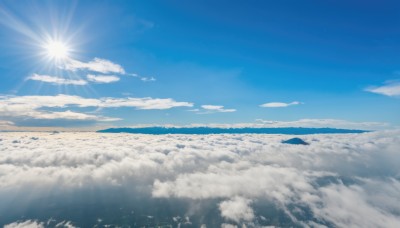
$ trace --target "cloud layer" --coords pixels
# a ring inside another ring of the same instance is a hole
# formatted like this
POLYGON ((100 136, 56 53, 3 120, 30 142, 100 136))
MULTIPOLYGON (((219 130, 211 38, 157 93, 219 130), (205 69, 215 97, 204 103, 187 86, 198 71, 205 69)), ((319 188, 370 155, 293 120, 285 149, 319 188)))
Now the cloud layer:
MULTIPOLYGON (((162 219, 171 224, 190 223, 196 226, 205 225, 209 227, 235 225, 262 226, 363 227, 400 227, 400 203, 398 197, 400 193, 400 158, 398 150, 400 143, 400 131, 381 131, 372 133, 337 135, 310 135, 302 137, 310 146, 281 144, 281 141, 291 136, 269 135, 163 135, 159 136, 126 134, 66 133, 57 134, 39 133, 1 133, 0 138, 0 199, 3 203, 0 209, 4 221, 11 223, 17 220, 11 212, 22 206, 39 210, 47 205, 62 204, 65 211, 70 209, 67 203, 88 191, 92 197, 80 199, 76 203, 80 205, 102 204, 111 209, 117 201, 114 217, 118 214, 154 224, 162 219), (159 215, 156 210, 169 209, 159 215), (58 193, 60 198, 54 198, 58 193)), ((101 219, 103 225, 114 220, 101 213, 75 220, 64 211, 59 219, 80 226, 82 221, 94 221, 91 225, 99 224, 97 218, 101 219)), ((48 209, 43 212, 49 217, 56 217, 57 210, 48 209)), ((103 208, 99 205, 97 211, 103 208)))

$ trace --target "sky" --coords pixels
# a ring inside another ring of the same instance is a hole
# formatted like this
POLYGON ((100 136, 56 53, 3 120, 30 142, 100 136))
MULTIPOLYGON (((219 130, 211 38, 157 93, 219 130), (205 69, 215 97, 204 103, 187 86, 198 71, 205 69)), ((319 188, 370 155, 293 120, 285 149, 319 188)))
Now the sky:
POLYGON ((62 1, 0 1, 0 130, 43 129, 99 129, 112 126, 220 124, 226 126, 305 126, 380 129, 400 126, 400 71, 398 54, 400 50, 400 3, 396 1, 215 1, 208 0, 195 1, 62 1))

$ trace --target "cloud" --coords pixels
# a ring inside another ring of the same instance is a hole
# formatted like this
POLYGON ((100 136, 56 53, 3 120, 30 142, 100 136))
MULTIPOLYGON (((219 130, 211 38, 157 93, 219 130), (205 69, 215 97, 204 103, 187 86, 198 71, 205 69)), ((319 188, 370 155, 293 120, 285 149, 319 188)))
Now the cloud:
MULTIPOLYGON (((77 60, 69 59, 64 65, 60 66, 63 69, 73 71, 79 70, 88 71, 105 74, 116 74, 130 76, 139 78, 142 82, 151 82, 156 81, 156 77, 144 77, 139 75, 135 73, 127 73, 124 68, 120 65, 109 60, 105 59, 98 58, 94 58, 94 59, 88 62, 82 62, 77 60)), ((100 75, 88 74, 86 78, 90 81, 98 83, 109 83, 119 81, 119 77, 115 75, 100 75)))
POLYGON ((4 228, 43 228, 45 227, 43 222, 39 222, 35 220, 25 220, 27 221, 15 222, 11 223, 4 226, 4 228))
POLYGON ((192 107, 194 104, 187 102, 178 102, 170 98, 165 98, 165 99, 145 97, 146 98, 114 98, 108 97, 96 99, 94 98, 85 98, 78 96, 60 94, 55 96, 0 96, 0 117, 5 117, 9 118, 9 121, 21 121, 21 117, 26 121, 26 118, 47 120, 52 119, 98 121, 112 121, 121 120, 117 118, 106 117, 82 113, 69 110, 55 110, 53 109, 78 108, 84 108, 88 107, 99 108, 107 108, 130 107, 145 110, 159 110, 168 109, 176 107, 192 107), (48 110, 50 108, 53 110, 48 110))
POLYGON ((357 129, 366 130, 371 130, 386 129, 392 127, 388 123, 382 122, 354 122, 345 120, 335 119, 303 119, 292 121, 279 121, 269 120, 257 119, 256 121, 259 123, 258 126, 271 127, 312 127, 323 128, 327 127, 334 128, 357 129))
POLYGON ((88 80, 97 83, 109 83, 116 82, 120 80, 120 78, 114 75, 96 75, 88 74, 87 77, 88 80))
POLYGON ((61 112, 40 112, 32 113, 31 117, 35 119, 56 119, 77 120, 85 120, 104 121, 113 121, 122 120, 118 118, 115 118, 103 117, 99 116, 91 115, 83 113, 74 112, 69 110, 61 112))
POLYGON ((99 107, 134 107, 138 109, 147 110, 152 110, 150 109, 159 110, 168 109, 176 107, 192 107, 193 105, 192 103, 188 102, 178 102, 170 98, 165 98, 165 99, 145 97, 146 98, 102 98, 99 107))
POLYGON ((135 73, 131 73, 126 75, 134 77, 137 77, 138 78, 144 82, 152 82, 156 81, 156 78, 154 77, 144 77, 139 75, 135 73))
POLYGON ((261 105, 260 106, 260 107, 271 108, 277 108, 286 107, 290 106, 297 105, 301 104, 301 102, 295 101, 290 103, 276 102, 265 103, 261 105))
POLYGON ((77 60, 71 59, 65 63, 65 65, 61 68, 68 70, 74 71, 79 70, 83 70, 101 73, 106 74, 110 73, 125 74, 125 70, 124 69, 121 65, 114 63, 109 60, 98 58, 94 58, 94 59, 88 62, 82 62, 77 60))
POLYGON ((236 109, 225 109, 224 106, 214 105, 203 105, 200 107, 208 112, 203 113, 205 112, 201 113, 201 114, 217 112, 236 112, 236 109))
MULTIPOLYGON (((384 122, 356 122, 344 120, 336 119, 302 119, 291 121, 280 121, 272 120, 256 119, 255 122, 226 124, 214 123, 204 124, 200 123, 196 123, 185 125, 161 124, 145 124, 129 126, 134 128, 139 127, 174 127, 185 128, 200 127, 223 128, 276 128, 283 127, 281 128, 293 127, 316 128, 340 128, 347 129, 370 130, 394 129, 397 127, 384 122)), ((185 111, 194 112, 200 112, 200 109, 190 109, 185 111)))
POLYGON ((45 222, 41 222, 37 220, 31 220, 19 221, 8 224, 5 225, 4 228, 40 228, 49 227, 68 228, 75 228, 75 226, 69 221, 64 221, 58 222, 54 219, 50 219, 45 222))
POLYGON ((385 85, 376 87, 369 87, 364 90, 370 92, 387 96, 394 97, 400 96, 400 82, 396 81, 392 82, 390 82, 385 85))
POLYGON ((54 76, 44 75, 34 74, 26 79, 31 80, 32 80, 45 82, 54 84, 73 85, 86 85, 87 83, 87 81, 80 79, 77 80, 73 79, 68 79, 54 76))
POLYGON ((106 97, 97 99, 95 98, 85 98, 78 96, 60 94, 55 96, 0 96, 0 112, 9 110, 10 108, 14 108, 17 110, 46 107, 56 107, 63 108, 68 106, 89 107, 99 107, 103 108, 116 107, 133 107, 139 109, 169 109, 175 107, 192 107, 194 104, 187 102, 178 102, 170 98, 153 98, 149 97, 141 98, 118 98, 106 97))
POLYGON ((219 205, 219 207, 222 216, 233 221, 238 222, 243 221, 241 220, 249 221, 253 220, 255 216, 253 210, 249 205, 252 201, 241 197, 235 197, 235 198, 221 202, 219 205))
MULTIPOLYGON (((239 226, 284 226, 393 227, 400 227, 400 205, 398 197, 400 190, 398 149, 400 145, 400 132, 396 130, 344 135, 306 135, 301 137, 311 144, 305 147, 280 143, 289 136, 278 135, 159 135, 111 134, 87 133, 62 133, 58 134, 17 132, 1 134, 0 161, 0 214, 11 222, 14 214, 23 215, 30 218, 42 208, 41 219, 52 214, 47 205, 54 205, 62 216, 80 227, 79 221, 94 227, 102 209, 106 208, 104 215, 114 210, 113 215, 133 220, 141 216, 153 216, 159 221, 168 214, 155 214, 161 208, 167 208, 171 215, 168 221, 173 222, 173 217, 189 218, 194 226, 204 224, 209 227, 224 223, 239 226), (91 204, 97 210, 76 221, 68 217, 75 206, 91 204), (36 209, 31 215, 26 208, 30 205, 36 209), (77 197, 88 194, 92 197, 77 197)), ((107 216, 101 219, 107 221, 107 216)))
POLYGON ((141 77, 140 79, 145 82, 150 82, 155 81, 157 80, 153 77, 141 77))
POLYGON ((10 126, 13 126, 15 124, 11 121, 8 121, 0 120, 0 127, 2 128, 8 126, 6 127, 10 126))

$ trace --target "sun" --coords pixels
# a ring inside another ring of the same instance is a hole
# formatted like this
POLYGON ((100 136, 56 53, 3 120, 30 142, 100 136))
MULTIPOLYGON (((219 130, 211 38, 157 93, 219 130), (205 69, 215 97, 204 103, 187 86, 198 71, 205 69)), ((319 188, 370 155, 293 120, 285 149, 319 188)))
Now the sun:
POLYGON ((46 51, 47 56, 51 58, 52 59, 60 60, 68 58, 69 53, 70 51, 68 45, 60 41, 56 41, 52 40, 46 43, 44 47, 46 51))

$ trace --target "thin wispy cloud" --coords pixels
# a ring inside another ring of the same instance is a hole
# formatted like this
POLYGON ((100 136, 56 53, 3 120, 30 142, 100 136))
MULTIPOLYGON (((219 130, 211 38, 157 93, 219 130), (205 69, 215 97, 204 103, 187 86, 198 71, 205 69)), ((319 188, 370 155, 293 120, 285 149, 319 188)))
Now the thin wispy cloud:
POLYGON ((49 120, 61 119, 68 120, 93 121, 107 121, 105 122, 121 120, 120 118, 115 118, 99 116, 83 113, 75 112, 68 110, 66 111, 59 112, 41 111, 37 111, 29 112, 28 115, 24 115, 24 113, 21 113, 21 116, 30 117, 34 119, 49 120))
POLYGON ((140 75, 136 73, 130 73, 125 75, 133 77, 135 77, 139 79, 144 82, 152 82, 156 81, 156 78, 154 77, 145 77, 140 75))
POLYGON ((304 127, 327 128, 336 128, 355 129, 372 130, 385 129, 390 127, 390 124, 385 122, 362 122, 350 121, 338 119, 302 119, 291 121, 278 121, 270 120, 256 119, 257 124, 256 122, 255 126, 272 127, 304 127))
POLYGON ((157 80, 153 77, 142 77, 139 79, 145 82, 152 82, 157 80))
MULTIPOLYGON (((112 73, 116 74, 129 76, 136 77, 144 82, 152 82, 156 81, 156 77, 145 77, 135 73, 127 73, 123 67, 119 64, 106 59, 96 58, 88 62, 84 62, 73 59, 69 59, 60 67, 65 70, 76 71, 78 70, 83 71, 87 71, 97 73, 108 74, 112 73)), ((119 77, 115 75, 100 75, 88 74, 86 78, 90 81, 98 83, 108 83, 115 82, 119 81, 119 77)))
POLYGON ((53 84, 60 85, 82 85, 82 86, 87 84, 87 81, 80 79, 70 79, 54 76, 46 75, 34 74, 26 79, 30 80, 39 81, 53 84))
POLYGON ((398 81, 393 81, 395 82, 391 82, 384 84, 386 85, 371 87, 366 88, 365 91, 383 95, 392 97, 396 97, 400 96, 400 82, 398 81))
POLYGON ((225 109, 224 106, 218 105, 202 105, 201 108, 207 111, 214 112, 236 112, 236 109, 225 109))
POLYGON ((43 222, 37 221, 39 220, 35 220, 27 219, 29 220, 13 222, 5 225, 4 228, 35 228, 54 227, 74 228, 77 228, 69 221, 61 221, 61 222, 54 219, 48 219, 47 221, 43 222))
POLYGON ((261 104, 260 107, 269 108, 279 108, 288 107, 290 106, 302 104, 301 102, 295 101, 293 102, 288 103, 280 102, 272 102, 261 104))
POLYGON ((0 126, 1 128, 10 126, 14 126, 14 123, 12 121, 8 121, 0 120, 0 126))
POLYGON ((99 83, 111 83, 119 81, 121 79, 117 76, 113 75, 98 75, 88 74, 87 76, 87 80, 92 82, 99 83))
POLYGON ((88 62, 83 62, 73 59, 71 59, 65 62, 63 66, 60 66, 64 69, 74 71, 79 70, 83 70, 101 73, 105 74, 112 73, 125 74, 125 72, 124 68, 120 65, 109 60, 98 58, 94 58, 94 59, 88 62))

